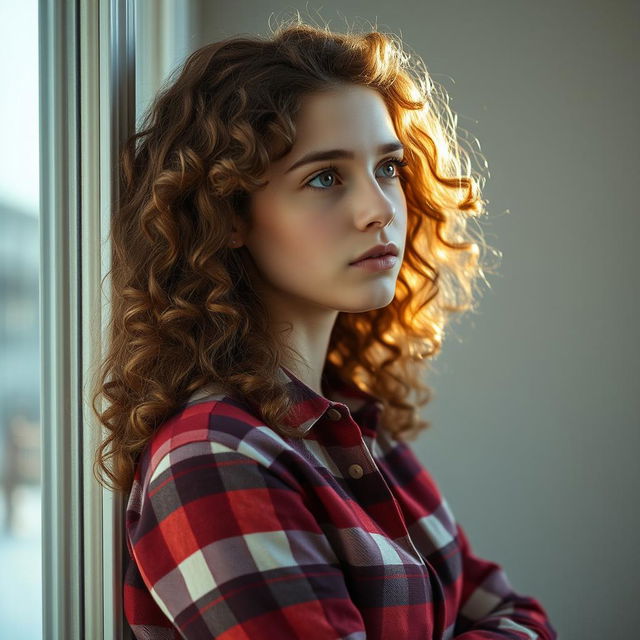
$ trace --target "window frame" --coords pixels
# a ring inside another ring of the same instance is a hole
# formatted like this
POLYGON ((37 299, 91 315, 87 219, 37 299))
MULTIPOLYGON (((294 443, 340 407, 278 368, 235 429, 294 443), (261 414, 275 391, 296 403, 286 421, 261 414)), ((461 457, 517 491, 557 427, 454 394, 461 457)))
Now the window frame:
POLYGON ((91 411, 91 385, 94 368, 102 357, 109 300, 102 284, 111 265, 107 238, 111 205, 117 196, 117 156, 120 146, 135 128, 135 0, 89 0, 66 2, 39 0, 40 164, 40 306, 42 453, 42 579, 43 637, 50 639, 83 638, 125 640, 133 638, 122 611, 122 585, 126 546, 122 536, 125 499, 98 484, 93 475, 93 455, 104 433, 91 411))

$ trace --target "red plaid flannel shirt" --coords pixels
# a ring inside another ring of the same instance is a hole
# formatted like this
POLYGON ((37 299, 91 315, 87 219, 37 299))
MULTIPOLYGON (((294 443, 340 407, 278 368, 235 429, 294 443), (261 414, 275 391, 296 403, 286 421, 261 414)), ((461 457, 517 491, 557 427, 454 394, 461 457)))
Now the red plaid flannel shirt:
POLYGON ((129 554, 124 586, 124 612, 135 637, 141 640, 290 640, 450 640, 551 640, 558 637, 539 601, 514 591, 500 565, 474 555, 465 533, 433 479, 405 443, 393 440, 385 430, 377 428, 380 403, 372 396, 350 386, 318 395, 286 368, 279 371, 296 396, 296 405, 286 421, 305 433, 302 439, 283 438, 260 422, 242 402, 211 390, 193 395, 185 407, 159 427, 139 461, 126 510, 126 541, 129 554))

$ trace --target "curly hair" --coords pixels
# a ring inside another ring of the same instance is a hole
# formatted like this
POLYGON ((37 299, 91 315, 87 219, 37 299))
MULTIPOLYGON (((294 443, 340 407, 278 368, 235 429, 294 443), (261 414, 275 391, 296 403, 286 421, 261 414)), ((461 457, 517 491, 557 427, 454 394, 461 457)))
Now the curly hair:
POLYGON ((105 436, 96 452, 93 475, 112 490, 129 492, 139 455, 160 425, 183 407, 190 395, 210 383, 247 402, 263 422, 281 435, 297 437, 281 420, 294 403, 277 375, 286 348, 269 329, 269 312, 251 284, 240 250, 229 248, 233 215, 247 216, 248 201, 271 162, 287 154, 295 140, 295 118, 305 95, 350 84, 372 87, 381 94, 406 153, 400 178, 407 202, 407 241, 393 301, 385 307, 361 313, 338 313, 322 374, 375 395, 382 402, 381 425, 396 439, 410 440, 431 423, 419 418, 417 409, 431 400, 431 389, 422 380, 428 361, 439 352, 450 314, 474 308, 475 283, 484 276, 482 256, 489 247, 479 233, 475 243, 467 220, 486 213, 479 189, 483 179, 473 174, 444 89, 433 81, 419 56, 407 53, 398 37, 377 31, 338 33, 298 21, 281 25, 268 37, 237 36, 203 46, 190 55, 155 96, 138 131, 129 138, 121 150, 119 197, 112 211, 110 233, 112 257, 108 347, 93 384, 92 406, 105 436), (99 396, 107 402, 102 412, 95 405, 99 396))

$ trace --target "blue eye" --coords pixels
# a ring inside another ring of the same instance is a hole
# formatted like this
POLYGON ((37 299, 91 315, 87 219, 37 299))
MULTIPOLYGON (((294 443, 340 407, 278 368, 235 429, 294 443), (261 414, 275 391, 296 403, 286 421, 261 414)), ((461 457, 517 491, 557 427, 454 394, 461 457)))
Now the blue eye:
MULTIPOLYGON (((312 182, 326 175, 339 171, 335 165, 330 165, 325 168, 313 178, 303 185, 306 188, 310 188, 320 190, 325 190, 334 184, 326 184, 320 187, 311 185, 312 182)), ((395 170, 394 175, 382 176, 389 179, 396 179, 400 177, 398 170, 399 167, 407 166, 408 163, 403 160, 395 158, 389 158, 380 165, 382 167, 386 167, 390 165, 395 165, 395 170)))

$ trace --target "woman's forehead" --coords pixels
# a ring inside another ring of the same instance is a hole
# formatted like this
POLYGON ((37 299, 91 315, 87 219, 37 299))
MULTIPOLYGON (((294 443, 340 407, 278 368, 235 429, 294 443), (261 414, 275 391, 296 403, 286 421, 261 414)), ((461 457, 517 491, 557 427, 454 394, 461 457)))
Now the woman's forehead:
POLYGON ((312 161, 328 160, 336 158, 354 159, 358 156, 377 155, 402 149, 383 99, 376 91, 365 87, 355 87, 307 96, 296 120, 296 139, 290 151, 274 163, 274 168, 287 173, 312 161))
POLYGON ((334 131, 333 138, 338 139, 342 135, 369 129, 373 125, 376 129, 388 127, 393 131, 393 125, 383 98, 375 89, 356 85, 350 85, 326 91, 309 94, 303 98, 300 109, 295 118, 297 136, 296 142, 311 144, 322 142, 334 131))

